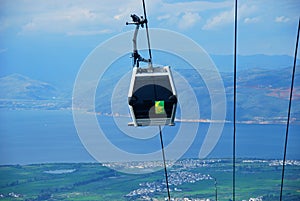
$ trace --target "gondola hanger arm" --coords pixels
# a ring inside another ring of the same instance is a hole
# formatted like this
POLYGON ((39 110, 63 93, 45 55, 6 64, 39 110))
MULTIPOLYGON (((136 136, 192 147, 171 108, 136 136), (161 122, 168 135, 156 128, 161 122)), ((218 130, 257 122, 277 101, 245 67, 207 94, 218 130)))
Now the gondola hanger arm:
POLYGON ((142 28, 145 26, 143 25, 147 23, 147 20, 143 18, 143 16, 140 17, 134 14, 131 15, 132 21, 133 22, 126 22, 126 25, 136 25, 136 26, 133 37, 132 42, 133 40, 133 51, 132 55, 133 59, 133 67, 139 67, 139 62, 142 62, 151 63, 151 61, 150 59, 146 59, 141 56, 138 52, 137 45, 137 38, 140 25, 142 28))

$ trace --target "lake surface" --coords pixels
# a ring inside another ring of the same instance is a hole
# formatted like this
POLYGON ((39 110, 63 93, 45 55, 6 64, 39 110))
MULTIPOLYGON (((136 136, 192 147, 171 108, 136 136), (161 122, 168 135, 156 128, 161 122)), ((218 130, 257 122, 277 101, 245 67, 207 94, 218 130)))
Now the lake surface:
MULTIPOLYGON (((75 128, 71 111, 51 111, 31 110, 16 111, 0 110, 0 164, 24 164, 54 162, 96 162, 82 144, 75 128)), ((236 149, 237 157, 244 158, 279 159, 283 159, 283 149, 286 125, 253 125, 239 124, 237 127, 236 149)), ((160 149, 160 142, 157 135, 147 140, 133 138, 123 134, 116 126, 112 117, 98 116, 99 123, 110 141, 115 145, 126 151, 137 154, 143 154, 155 151, 160 149)), ((225 124, 221 137, 216 146, 208 157, 215 158, 232 158, 232 124, 225 124)), ((291 125, 290 129, 288 145, 287 158, 300 160, 300 125, 291 125)), ((200 123, 196 137, 188 150, 182 157, 197 158, 201 146, 210 123, 200 123)), ((176 137, 176 132, 180 123, 177 121, 177 126, 163 129, 165 147, 176 137)), ((183 124, 196 124, 194 123, 181 123, 183 124)), ((177 150, 181 150, 180 145, 177 150)), ((188 129, 184 132, 189 133, 188 129)))

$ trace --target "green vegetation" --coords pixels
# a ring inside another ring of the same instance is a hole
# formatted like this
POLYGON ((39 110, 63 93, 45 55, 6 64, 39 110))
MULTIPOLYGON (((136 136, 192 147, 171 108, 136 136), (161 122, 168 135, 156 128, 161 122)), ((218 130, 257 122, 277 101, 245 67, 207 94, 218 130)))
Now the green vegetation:
MULTIPOLYGON (((149 197, 163 200, 167 195, 164 190, 137 195, 130 193, 142 188, 146 189, 149 183, 159 186, 164 182, 164 172, 161 170, 153 173, 143 174, 127 174, 118 172, 96 163, 62 163, 58 164, 19 165, 0 166, 0 200, 30 200, 34 201, 41 200, 86 200, 90 201, 95 200, 142 200, 149 197)), ((230 160, 205 160, 207 161, 187 159, 188 160, 178 161, 172 168, 168 168, 169 175, 186 175, 177 178, 181 183, 177 185, 171 183, 171 197, 176 198, 204 198, 215 199, 215 177, 217 182, 218 200, 227 201, 231 199, 232 193, 232 166, 230 160), (185 181, 183 177, 190 179, 185 181), (195 183, 191 181, 195 179, 195 183)), ((236 200, 247 200, 262 196, 262 200, 278 200, 280 191, 281 173, 280 161, 243 160, 239 160, 237 164, 236 185, 236 200)), ((286 167, 286 171, 284 185, 284 200, 300 200, 300 161, 291 161, 286 167)))

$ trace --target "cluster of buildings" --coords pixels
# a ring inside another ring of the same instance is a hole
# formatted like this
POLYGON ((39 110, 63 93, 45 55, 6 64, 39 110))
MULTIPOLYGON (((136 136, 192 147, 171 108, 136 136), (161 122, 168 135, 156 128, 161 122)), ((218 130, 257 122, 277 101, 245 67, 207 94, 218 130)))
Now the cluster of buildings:
POLYGON ((21 198, 22 196, 22 195, 17 193, 11 192, 10 193, 6 194, 8 195, 0 194, 0 199, 3 198, 21 198))
MULTIPOLYGON (((300 161, 294 160, 287 160, 285 163, 285 165, 298 166, 300 166, 300 161)), ((283 161, 281 160, 274 160, 270 162, 269 165, 270 166, 281 166, 283 165, 283 161)))
MULTIPOLYGON (((247 201, 263 201, 263 197, 261 196, 260 196, 256 198, 251 198, 247 201)), ((248 200, 244 200, 242 201, 246 201, 248 200)))
MULTIPOLYGON (((182 198, 172 198, 169 200, 174 201, 212 201, 211 199, 195 198, 189 198, 186 197, 182 198)), ((155 198, 150 198, 149 196, 145 196, 141 199, 147 201, 159 201, 159 200, 155 198)), ((165 197, 165 201, 168 201, 167 197, 166 199, 165 197)))
MULTIPOLYGON (((164 167, 163 161, 132 161, 130 162, 116 162, 102 163, 103 166, 108 167, 114 169, 124 169, 131 170, 146 169, 150 169, 154 170, 156 169, 160 169, 164 167)), ((167 167, 176 166, 176 169, 180 168, 183 169, 188 169, 200 167, 208 167, 214 165, 214 164, 224 162, 224 160, 218 159, 209 159, 205 160, 199 159, 183 159, 185 160, 171 161, 166 161, 166 165, 167 167)))
MULTIPOLYGON (((251 160, 247 159, 248 160, 242 160, 242 163, 268 163, 269 166, 282 166, 283 164, 283 160, 265 160, 255 159, 251 160)), ((296 166, 300 166, 300 161, 298 160, 286 160, 285 163, 285 165, 296 166)))
MULTIPOLYGON (((214 179, 209 175, 202 174, 200 173, 196 173, 185 171, 177 171, 175 172, 171 172, 168 177, 168 182, 170 187, 170 191, 181 191, 181 189, 177 187, 181 185, 185 183, 194 183, 203 180, 207 180, 214 179)), ((139 184, 140 188, 137 189, 132 191, 125 196, 126 197, 135 197, 133 198, 152 195, 155 193, 163 192, 167 192, 166 182, 162 181, 155 181, 153 182, 147 182, 141 183, 139 184)))
POLYGON ((171 172, 169 175, 169 185, 172 186, 172 185, 177 186, 181 185, 185 183, 194 183, 198 181, 205 180, 209 180, 214 179, 209 175, 207 175, 199 173, 194 173, 186 171, 179 171, 177 172, 171 172))
MULTIPOLYGON (((163 161, 131 161, 129 162, 114 162, 102 163, 102 166, 109 167, 109 168, 118 169, 118 168, 123 169, 133 170, 134 169, 153 169, 160 168, 164 167, 163 161)), ((173 165, 175 163, 171 161, 166 161, 166 164, 168 167, 173 165)))

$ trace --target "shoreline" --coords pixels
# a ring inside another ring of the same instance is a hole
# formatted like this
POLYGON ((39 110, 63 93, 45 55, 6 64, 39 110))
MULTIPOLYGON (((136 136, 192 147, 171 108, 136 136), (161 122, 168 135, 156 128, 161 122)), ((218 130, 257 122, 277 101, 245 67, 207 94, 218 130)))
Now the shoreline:
MULTIPOLYGON (((66 162, 68 161, 46 162, 39 162, 27 163, 21 164, 23 163, 9 164, 0 164, 0 168, 4 167, 33 166, 40 166, 45 165, 45 166, 54 164, 59 165, 65 165, 86 164, 90 164, 99 165, 107 167, 114 166, 120 166, 124 165, 128 166, 128 164, 139 165, 139 167, 143 164, 153 164, 157 163, 157 164, 161 165, 162 161, 158 160, 154 160, 156 161, 119 161, 109 162, 87 161, 72 161, 66 162)), ((169 164, 175 164, 178 162, 193 161, 191 162, 213 163, 218 163, 222 162, 229 163, 232 161, 232 158, 226 157, 222 158, 207 158, 203 159, 197 158, 184 158, 174 161, 176 160, 167 160, 166 162, 169 164)), ((257 162, 266 163, 273 163, 282 165, 283 161, 282 159, 270 158, 242 157, 240 158, 236 158, 237 163, 253 163, 257 162)), ((287 159, 286 161, 286 165, 293 165, 300 166, 300 158, 298 159, 287 159)))
MULTIPOLYGON (((73 111, 78 111, 87 114, 93 114, 97 116, 115 117, 126 118, 130 118, 130 114, 125 114, 101 112, 97 112, 89 111, 85 109, 77 108, 61 108, 57 109, 41 108, 6 108, 2 107, 4 108, 0 108, 0 112, 3 111, 42 111, 46 112, 47 111, 51 112, 58 111, 67 111, 73 113, 73 111)), ((236 122, 237 124, 254 125, 283 125, 287 124, 287 119, 284 118, 286 117, 275 117, 271 119, 269 119, 261 117, 255 117, 255 119, 249 120, 239 120, 236 122), (260 120, 260 119, 264 119, 265 120, 260 120)), ((228 120, 221 120, 199 119, 181 119, 175 118, 175 122, 192 123, 217 123, 232 124, 233 122, 234 121, 228 120)), ((290 119, 290 124, 293 125, 300 125, 300 119, 299 121, 296 117, 290 119)))

